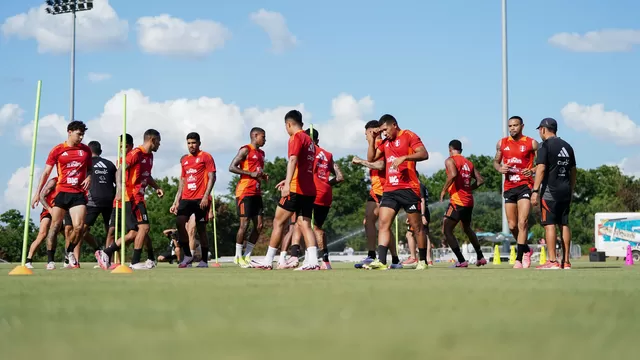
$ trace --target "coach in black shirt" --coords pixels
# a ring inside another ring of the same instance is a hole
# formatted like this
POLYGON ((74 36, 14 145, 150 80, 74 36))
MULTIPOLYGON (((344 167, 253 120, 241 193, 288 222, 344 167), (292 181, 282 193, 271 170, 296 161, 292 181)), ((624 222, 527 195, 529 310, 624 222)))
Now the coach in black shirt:
POLYGON ((87 144, 92 152, 92 166, 90 170, 91 182, 90 188, 87 195, 88 199, 85 221, 86 231, 85 236, 88 236, 90 227, 94 225, 99 215, 102 215, 105 231, 108 231, 109 223, 113 207, 113 203, 116 191, 115 185, 116 175, 116 167, 112 162, 100 156, 102 152, 100 143, 96 141, 92 141, 87 144))
POLYGON ((534 186, 532 192, 531 202, 536 207, 539 201, 541 205, 541 224, 545 229, 545 235, 548 253, 548 263, 537 268, 546 269, 570 269, 571 265, 569 260, 571 237, 571 233, 568 224, 569 220, 570 206, 575 187, 577 170, 573 147, 564 140, 556 136, 557 130, 557 121, 551 118, 544 118, 538 128, 540 136, 543 141, 540 145, 537 155, 537 165, 534 186), (557 262, 556 251, 556 225, 561 226, 564 253, 562 265, 557 262))

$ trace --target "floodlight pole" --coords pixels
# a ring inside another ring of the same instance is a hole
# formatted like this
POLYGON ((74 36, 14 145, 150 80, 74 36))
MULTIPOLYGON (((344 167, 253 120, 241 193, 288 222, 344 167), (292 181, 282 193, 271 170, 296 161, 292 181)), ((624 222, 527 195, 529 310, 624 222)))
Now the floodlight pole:
MULTIPOLYGON (((508 137, 508 132, 508 76, 507 51, 507 7, 506 0, 502 0, 502 123, 503 137, 508 137)), ((509 233, 509 229, 506 214, 506 208, 504 200, 502 200, 502 232, 505 236, 509 233)), ((502 191, 504 195, 504 184, 505 176, 503 173, 502 178, 502 191)))

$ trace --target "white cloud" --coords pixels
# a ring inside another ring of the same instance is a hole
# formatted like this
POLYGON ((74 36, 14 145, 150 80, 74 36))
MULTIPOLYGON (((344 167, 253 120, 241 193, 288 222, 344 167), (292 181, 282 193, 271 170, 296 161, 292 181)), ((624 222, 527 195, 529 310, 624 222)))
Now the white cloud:
POLYGON ((198 56, 203 56, 223 47, 226 41, 231 38, 231 32, 221 24, 210 20, 196 20, 192 22, 185 22, 184 20, 164 14, 156 17, 145 17, 139 18, 137 22, 138 34, 138 42, 143 51, 149 53, 165 55, 198 56))
POLYGON ((640 179, 640 158, 639 154, 634 156, 628 157, 621 160, 620 164, 613 164, 618 166, 624 174, 629 176, 633 176, 640 179))
POLYGON ((289 30, 284 17, 281 13, 277 12, 268 11, 263 8, 258 11, 250 14, 250 18, 254 23, 262 28, 268 35, 272 45, 272 50, 277 53, 282 52, 297 45, 297 39, 289 30))
POLYGON ((575 130, 587 132, 593 136, 606 140, 612 141, 620 145, 629 145, 640 144, 640 127, 627 115, 618 111, 606 111, 603 104, 585 105, 581 105, 575 102, 572 102, 563 107, 561 114, 569 127, 575 130))
MULTIPOLYGON (((66 14, 53 16, 45 12, 46 4, 38 7, 31 8, 27 13, 23 13, 7 18, 2 26, 2 32, 7 37, 15 36, 21 39, 35 39, 38 45, 38 52, 43 53, 47 52, 62 53, 70 51, 71 43, 72 15, 66 14)), ((76 32, 76 49, 81 50, 98 50, 117 47, 126 43, 128 34, 128 22, 119 18, 117 13, 109 4, 108 0, 95 1, 93 10, 77 13, 76 32)))
POLYGON ((427 146, 427 150, 429 153, 429 159, 425 161, 419 162, 417 164, 417 171, 426 176, 430 176, 431 175, 439 170, 444 169, 444 162, 446 158, 442 153, 429 151, 429 149, 427 146))
POLYGON ((640 30, 626 29, 605 29, 598 31, 591 31, 582 35, 578 33, 569 33, 565 32, 556 34, 549 38, 548 42, 552 45, 569 51, 578 52, 626 52, 631 51, 634 45, 640 45, 640 30))
MULTIPOLYGON (((27 202, 28 193, 30 169, 28 165, 17 169, 11 176, 7 183, 0 206, 3 212, 10 209, 18 209, 23 215, 26 208, 27 202)), ((34 169, 32 193, 32 197, 35 190, 36 190, 42 169, 36 165, 34 169)), ((39 218, 39 216, 41 209, 35 208, 37 209, 31 209, 31 216, 34 220, 39 218)))
POLYGON ((0 109, 0 135, 2 135, 5 127, 14 123, 19 123, 22 121, 22 117, 25 111, 21 109, 19 105, 15 104, 4 104, 0 109))
POLYGON ((89 81, 94 82, 99 82, 107 80, 111 78, 111 74, 105 73, 98 73, 90 72, 88 75, 88 77, 89 81))

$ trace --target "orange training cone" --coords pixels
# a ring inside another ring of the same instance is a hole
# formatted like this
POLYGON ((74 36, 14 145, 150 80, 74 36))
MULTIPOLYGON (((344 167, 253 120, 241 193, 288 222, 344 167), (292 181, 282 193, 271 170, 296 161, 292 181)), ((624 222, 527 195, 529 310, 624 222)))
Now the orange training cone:
POLYGON ((125 265, 120 265, 110 272, 113 274, 129 274, 133 273, 133 270, 129 267, 125 265))
POLYGON ((23 265, 19 265, 9 272, 9 275, 33 275, 33 271, 25 266, 23 265))

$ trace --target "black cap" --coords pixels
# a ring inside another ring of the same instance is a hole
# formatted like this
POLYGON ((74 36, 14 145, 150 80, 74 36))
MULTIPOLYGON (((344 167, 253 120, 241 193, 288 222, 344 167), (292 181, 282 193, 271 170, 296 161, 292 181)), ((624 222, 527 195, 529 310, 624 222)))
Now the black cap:
POLYGON ((551 118, 544 118, 540 123, 540 125, 535 129, 538 129, 542 127, 545 128, 549 129, 555 132, 556 130, 557 132, 557 122, 555 119, 551 118))

